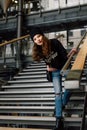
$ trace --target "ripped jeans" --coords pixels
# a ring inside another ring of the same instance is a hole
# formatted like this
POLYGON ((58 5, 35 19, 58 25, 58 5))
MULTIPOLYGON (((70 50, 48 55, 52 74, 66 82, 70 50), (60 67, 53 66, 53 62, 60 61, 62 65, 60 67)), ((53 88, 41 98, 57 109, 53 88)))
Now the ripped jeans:
POLYGON ((68 91, 70 90, 65 90, 63 95, 62 93, 62 83, 61 79, 60 70, 56 70, 58 71, 53 71, 52 73, 52 77, 53 83, 55 94, 55 105, 56 115, 54 115, 58 118, 62 117, 62 107, 66 105, 69 100, 69 99, 71 95, 72 94, 68 91))

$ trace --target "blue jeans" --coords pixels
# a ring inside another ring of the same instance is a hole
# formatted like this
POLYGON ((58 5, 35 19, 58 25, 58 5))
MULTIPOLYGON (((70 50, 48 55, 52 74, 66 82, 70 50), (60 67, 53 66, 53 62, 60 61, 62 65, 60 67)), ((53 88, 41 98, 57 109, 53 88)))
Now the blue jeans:
POLYGON ((62 106, 65 106, 67 103, 71 95, 72 94, 68 91, 70 90, 65 90, 63 95, 62 93, 62 87, 61 83, 62 83, 61 79, 60 70, 58 70, 53 72, 52 73, 52 77, 53 83, 55 94, 55 105, 56 115, 55 116, 59 118, 60 117, 62 117, 62 106))

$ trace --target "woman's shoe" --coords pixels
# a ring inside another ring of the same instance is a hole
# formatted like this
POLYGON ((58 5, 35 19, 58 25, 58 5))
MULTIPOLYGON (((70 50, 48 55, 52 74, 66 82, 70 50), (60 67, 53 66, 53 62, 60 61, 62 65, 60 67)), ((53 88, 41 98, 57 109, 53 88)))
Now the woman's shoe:
POLYGON ((64 130, 64 121, 62 117, 58 118, 56 118, 56 127, 52 130, 64 130))
POLYGON ((63 105, 62 108, 63 111, 65 109, 65 105, 63 105))

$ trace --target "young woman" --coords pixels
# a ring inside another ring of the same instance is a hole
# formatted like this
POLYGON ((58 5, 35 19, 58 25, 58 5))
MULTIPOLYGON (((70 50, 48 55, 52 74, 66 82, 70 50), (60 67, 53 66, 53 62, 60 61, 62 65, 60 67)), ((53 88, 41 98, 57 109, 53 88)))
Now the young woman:
POLYGON ((70 55, 74 50, 75 52, 74 48, 67 56, 67 53, 65 49, 61 43, 56 39, 48 39, 39 28, 35 27, 31 29, 30 32, 31 39, 32 39, 34 43, 33 50, 33 55, 32 55, 34 60, 39 62, 40 61, 43 59, 45 62, 47 66, 47 71, 51 71, 52 73, 52 80, 54 88, 55 94, 55 107, 56 125, 55 130, 62 129, 63 125, 62 110, 63 108, 67 103, 69 99, 71 94, 70 93, 68 90, 65 90, 63 97, 62 94, 61 77, 60 72, 62 68, 66 62, 68 58, 68 55, 70 55))

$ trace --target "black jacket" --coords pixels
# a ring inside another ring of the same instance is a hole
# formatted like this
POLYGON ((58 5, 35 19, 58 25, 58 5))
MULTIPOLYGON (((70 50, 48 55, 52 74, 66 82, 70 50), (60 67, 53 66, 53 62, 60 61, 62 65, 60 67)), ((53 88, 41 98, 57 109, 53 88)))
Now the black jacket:
POLYGON ((68 58, 67 57, 67 51, 66 50, 60 42, 56 39, 51 39, 51 53, 46 57, 45 57, 44 61, 45 59, 46 64, 50 65, 51 67, 56 68, 59 70, 61 70, 64 65, 66 62, 68 58))

